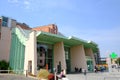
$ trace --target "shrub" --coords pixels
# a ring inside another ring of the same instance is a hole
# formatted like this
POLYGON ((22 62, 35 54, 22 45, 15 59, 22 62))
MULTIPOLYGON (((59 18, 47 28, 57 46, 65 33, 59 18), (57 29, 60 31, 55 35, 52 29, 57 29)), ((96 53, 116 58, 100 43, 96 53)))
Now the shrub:
MULTIPOLYGON (((9 66, 9 63, 4 60, 3 60, 1 61, 0 62, 0 70, 8 70, 9 66)), ((1 71, 4 72, 8 72, 6 71, 1 71)))

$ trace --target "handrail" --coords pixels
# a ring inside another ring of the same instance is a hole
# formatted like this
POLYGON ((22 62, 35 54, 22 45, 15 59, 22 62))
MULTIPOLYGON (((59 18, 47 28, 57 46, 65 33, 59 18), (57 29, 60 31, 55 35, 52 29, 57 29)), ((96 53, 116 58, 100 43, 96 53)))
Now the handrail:
POLYGON ((14 74, 25 74, 26 78, 28 74, 28 70, 0 70, 0 75, 1 73, 14 74))
POLYGON ((28 71, 26 70, 0 70, 0 73, 4 71, 6 71, 10 72, 11 71, 16 72, 21 71, 19 72, 24 71, 28 71))

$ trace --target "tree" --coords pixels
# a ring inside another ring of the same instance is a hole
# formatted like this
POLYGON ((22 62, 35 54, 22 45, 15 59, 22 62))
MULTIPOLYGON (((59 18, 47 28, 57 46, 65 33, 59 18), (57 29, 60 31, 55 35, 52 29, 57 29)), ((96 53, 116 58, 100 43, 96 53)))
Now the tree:
POLYGON ((119 66, 120 64, 120 56, 119 58, 117 58, 116 62, 119 66))

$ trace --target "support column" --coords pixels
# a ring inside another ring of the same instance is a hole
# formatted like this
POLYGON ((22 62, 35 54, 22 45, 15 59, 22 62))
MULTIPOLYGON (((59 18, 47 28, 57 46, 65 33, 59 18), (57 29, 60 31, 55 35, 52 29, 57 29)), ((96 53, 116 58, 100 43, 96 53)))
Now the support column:
POLYGON ((82 45, 78 45, 80 46, 75 46, 71 47, 70 51, 71 55, 71 71, 74 72, 76 70, 74 68, 76 67, 80 69, 81 68, 87 70, 86 58, 85 55, 84 46, 82 45))
POLYGON ((61 69, 62 69, 66 70, 66 66, 65 55, 64 46, 63 42, 58 42, 60 43, 56 43, 54 46, 54 66, 57 70, 58 65, 61 64, 61 69))
POLYGON ((91 48, 85 48, 85 52, 86 56, 90 56, 91 57, 93 62, 93 66, 97 65, 96 64, 95 61, 94 54, 91 48))

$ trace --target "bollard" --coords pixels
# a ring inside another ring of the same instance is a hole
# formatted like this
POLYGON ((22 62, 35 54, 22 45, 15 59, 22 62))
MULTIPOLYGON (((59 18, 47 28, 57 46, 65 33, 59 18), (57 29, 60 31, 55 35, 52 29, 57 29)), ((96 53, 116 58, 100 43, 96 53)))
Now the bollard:
POLYGON ((84 70, 84 75, 86 75, 86 70, 84 70))
POLYGON ((56 68, 54 68, 54 80, 56 80, 56 68))
POLYGON ((87 75, 86 70, 83 71, 85 72, 83 72, 85 76, 85 80, 87 80, 87 78, 86 73, 87 75))
POLYGON ((28 75, 28 71, 26 69, 26 76, 25 74, 26 78, 28 75))

